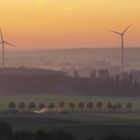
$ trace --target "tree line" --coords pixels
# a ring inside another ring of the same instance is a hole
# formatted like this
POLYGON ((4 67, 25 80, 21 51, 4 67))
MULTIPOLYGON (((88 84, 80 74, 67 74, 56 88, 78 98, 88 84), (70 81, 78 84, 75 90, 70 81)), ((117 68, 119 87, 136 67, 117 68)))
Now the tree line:
MULTIPOLYGON (((101 112, 104 104, 102 103, 104 102, 98 102, 95 104, 92 102, 90 102, 86 103, 82 102, 77 103, 73 102, 68 103, 62 102, 61 101, 57 107, 52 101, 47 107, 43 102, 38 105, 33 102, 32 102, 27 105, 25 104, 27 103, 21 102, 18 104, 17 104, 14 102, 10 102, 8 106, 8 108, 9 108, 11 112, 13 112, 17 109, 21 110, 22 111, 26 111, 27 109, 31 111, 39 109, 40 110, 46 108, 50 109, 50 111, 52 111, 56 108, 61 109, 59 110, 63 111, 65 110, 67 103, 68 105, 68 106, 73 112, 76 107, 80 110, 78 111, 84 111, 84 109, 87 109, 89 111, 93 111, 94 107, 100 112, 101 112)), ((113 104, 110 102, 109 101, 106 105, 106 108, 109 112, 114 111, 121 111, 123 105, 121 103, 113 104)), ((125 109, 127 109, 127 111, 131 111, 133 106, 132 103, 128 102, 127 102, 125 106, 125 109)))
POLYGON ((49 94, 54 95, 60 95, 58 94, 65 95, 82 95, 89 96, 87 95, 100 96, 139 96, 140 92, 140 85, 138 80, 133 78, 133 74, 128 74, 127 76, 123 76, 123 77, 119 75, 113 76, 109 76, 105 78, 91 78, 93 77, 88 78, 76 77, 71 77, 66 75, 50 74, 52 75, 46 74, 35 74, 31 75, 13 74, 9 74, 7 75, 0 75, 0 93, 5 93, 5 95, 42 95, 40 94, 47 95, 49 94))

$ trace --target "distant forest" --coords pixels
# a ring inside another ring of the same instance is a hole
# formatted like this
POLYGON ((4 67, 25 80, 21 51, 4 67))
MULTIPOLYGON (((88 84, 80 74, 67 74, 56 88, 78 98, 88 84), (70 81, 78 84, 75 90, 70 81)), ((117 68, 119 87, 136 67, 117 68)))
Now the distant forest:
POLYGON ((110 76, 104 79, 100 78, 90 78, 72 77, 68 76, 65 72, 61 72, 45 70, 33 69, 22 69, 24 68, 16 69, 12 69, 8 68, 10 69, 0 69, 0 95, 51 95, 49 94, 56 95, 82 95, 89 96, 87 95, 100 96, 139 96, 140 94, 140 85, 138 81, 133 78, 132 74, 129 75, 124 77, 123 78, 117 75, 115 76, 110 76))

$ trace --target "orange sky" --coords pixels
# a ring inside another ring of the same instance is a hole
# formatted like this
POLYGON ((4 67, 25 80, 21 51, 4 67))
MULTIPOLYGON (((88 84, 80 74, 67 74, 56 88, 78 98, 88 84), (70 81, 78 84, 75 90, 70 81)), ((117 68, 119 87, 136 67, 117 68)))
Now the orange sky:
POLYGON ((140 0, 0 0, 0 23, 2 27, 6 40, 11 42, 17 45, 18 49, 47 49, 56 48, 87 47, 119 47, 119 36, 113 34, 108 31, 109 28, 119 31, 123 30, 128 24, 134 24, 127 33, 126 36, 126 47, 134 46, 135 47, 140 46, 140 0))

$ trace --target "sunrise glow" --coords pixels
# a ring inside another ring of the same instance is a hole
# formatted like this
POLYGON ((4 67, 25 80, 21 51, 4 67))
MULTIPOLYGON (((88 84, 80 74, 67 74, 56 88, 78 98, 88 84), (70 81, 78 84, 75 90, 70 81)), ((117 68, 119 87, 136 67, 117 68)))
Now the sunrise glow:
POLYGON ((119 37, 111 34, 107 29, 114 29, 118 31, 122 31, 127 25, 132 24, 133 25, 126 35, 126 47, 136 47, 140 46, 140 42, 139 38, 140 34, 140 27, 139 29, 140 21, 140 10, 139 6, 140 4, 140 0, 116 0, 118 1, 110 0, 29 0, 11 0, 0 0, 0 23, 2 27, 5 36, 9 41, 14 43, 21 49, 40 49, 63 48, 79 48, 103 47, 119 47, 119 37))

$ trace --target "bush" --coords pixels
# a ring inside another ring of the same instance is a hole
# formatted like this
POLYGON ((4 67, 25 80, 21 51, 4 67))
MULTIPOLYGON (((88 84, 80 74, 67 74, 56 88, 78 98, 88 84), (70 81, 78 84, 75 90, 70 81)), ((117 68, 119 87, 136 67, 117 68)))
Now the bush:
POLYGON ((40 130, 38 130, 34 132, 24 130, 20 131, 13 131, 10 125, 5 121, 0 121, 0 140, 76 140, 74 136, 62 130, 56 130, 54 129, 50 131, 40 130))
POLYGON ((9 125, 10 124, 5 121, 0 121, 0 140, 3 140, 4 138, 8 140, 12 135, 13 133, 11 126, 9 125))

